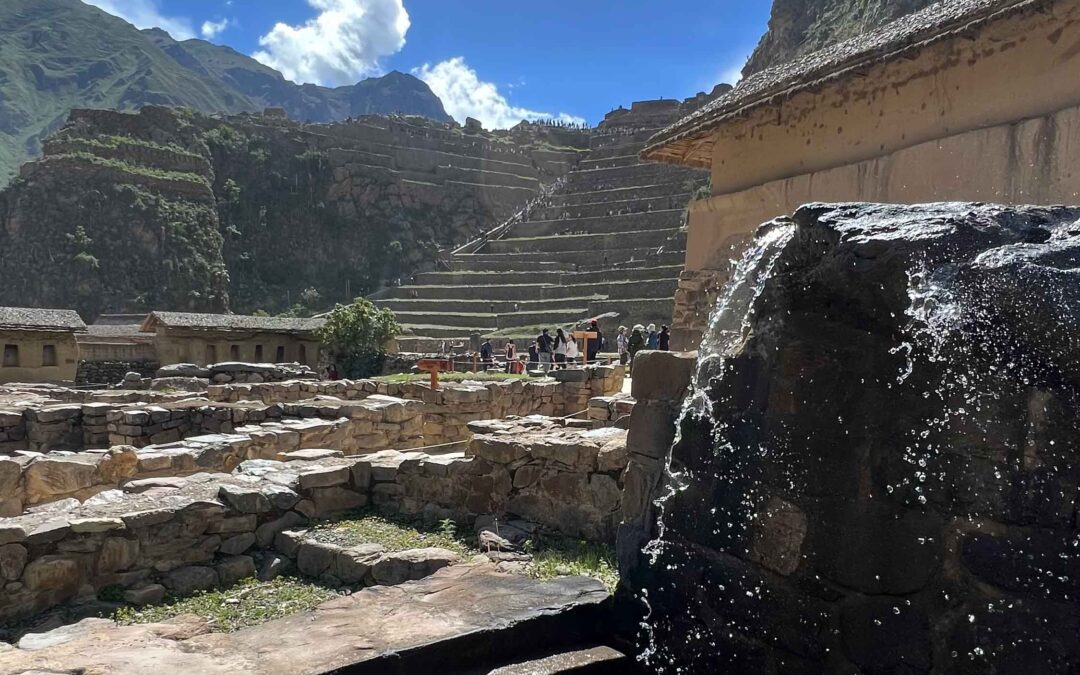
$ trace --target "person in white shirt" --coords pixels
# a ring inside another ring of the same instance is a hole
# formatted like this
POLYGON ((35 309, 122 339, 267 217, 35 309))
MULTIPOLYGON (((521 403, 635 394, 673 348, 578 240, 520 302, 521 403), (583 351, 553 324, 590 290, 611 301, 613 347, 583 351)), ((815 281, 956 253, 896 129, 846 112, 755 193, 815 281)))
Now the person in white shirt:
POLYGON ((556 369, 566 369, 567 355, 566 353, 568 341, 563 330, 560 327, 557 331, 554 346, 553 354, 556 369))
POLYGON ((579 357, 580 355, 575 336, 572 332, 568 338, 566 345, 566 361, 568 365, 574 365, 579 357))
POLYGON ((627 328, 624 326, 619 326, 616 341, 620 364, 625 365, 628 359, 628 351, 627 353, 628 343, 627 328))

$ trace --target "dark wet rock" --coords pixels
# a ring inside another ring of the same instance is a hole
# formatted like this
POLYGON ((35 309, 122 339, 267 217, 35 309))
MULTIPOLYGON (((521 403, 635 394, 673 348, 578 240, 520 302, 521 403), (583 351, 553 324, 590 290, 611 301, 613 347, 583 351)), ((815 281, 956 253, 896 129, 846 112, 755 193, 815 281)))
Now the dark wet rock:
POLYGON ((655 510, 649 501, 664 493, 634 461, 656 456, 662 430, 644 431, 664 416, 638 402, 628 442, 631 458, 619 544, 626 613, 645 609, 639 597, 646 592, 650 618, 638 641, 652 664, 685 671, 833 672, 1052 672, 1080 668, 1080 646, 1069 632, 1079 621, 1076 533, 1080 464, 1080 208, 951 204, 920 205, 814 204, 764 228, 736 276, 697 369, 696 393, 679 424, 680 439, 668 454, 678 489, 655 510), (642 545, 657 532, 654 513, 664 521, 663 541, 642 545))

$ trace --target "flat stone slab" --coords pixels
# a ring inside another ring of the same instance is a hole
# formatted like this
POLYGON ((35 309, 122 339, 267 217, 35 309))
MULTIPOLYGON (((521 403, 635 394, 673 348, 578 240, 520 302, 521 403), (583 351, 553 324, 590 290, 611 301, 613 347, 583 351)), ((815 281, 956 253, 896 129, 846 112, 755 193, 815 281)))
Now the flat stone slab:
POLYGON ((206 622, 188 615, 160 625, 118 626, 106 619, 92 619, 23 641, 32 649, 18 648, 0 652, 0 674, 28 671, 71 672, 106 672, 116 675, 152 672, 216 674, 255 673, 265 675, 327 672, 348 667, 350 672, 403 672, 401 668, 439 663, 446 667, 465 664, 481 655, 492 655, 506 649, 524 648, 526 640, 560 637, 573 640, 599 620, 609 594, 597 580, 574 576, 547 582, 498 573, 491 564, 479 563, 446 568, 425 579, 392 587, 375 587, 329 601, 314 610, 229 634, 209 634, 206 622))

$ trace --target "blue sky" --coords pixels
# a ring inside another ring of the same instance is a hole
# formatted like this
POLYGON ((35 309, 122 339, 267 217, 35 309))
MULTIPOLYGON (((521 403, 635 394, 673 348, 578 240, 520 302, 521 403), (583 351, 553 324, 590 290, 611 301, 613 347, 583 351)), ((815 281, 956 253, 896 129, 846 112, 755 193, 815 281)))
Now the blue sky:
POLYGON ((335 86, 394 69, 413 73, 429 83, 455 118, 470 114, 493 126, 507 126, 524 117, 560 116, 597 122, 611 109, 640 98, 685 97, 733 79, 767 26, 769 0, 722 0, 711 3, 692 0, 617 0, 522 2, 515 0, 85 0, 142 27, 159 26, 179 37, 203 37, 253 56, 285 73, 291 80, 335 86))

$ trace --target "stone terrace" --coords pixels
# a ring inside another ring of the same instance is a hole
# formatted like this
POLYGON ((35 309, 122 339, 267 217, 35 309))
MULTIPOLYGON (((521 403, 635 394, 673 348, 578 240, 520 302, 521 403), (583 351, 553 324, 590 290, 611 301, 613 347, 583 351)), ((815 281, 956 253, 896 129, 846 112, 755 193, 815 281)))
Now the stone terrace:
POLYGON ((512 338, 533 337, 540 326, 568 325, 603 313, 618 312, 620 323, 671 323, 674 294, 685 256, 684 211, 695 190, 708 179, 704 172, 640 162, 637 154, 652 133, 678 117, 681 109, 677 101, 635 102, 633 109, 612 112, 592 136, 590 152, 554 191, 529 209, 525 217, 508 223, 489 240, 468 245, 448 257, 446 270, 417 274, 412 284, 395 289, 377 303, 394 311, 404 326, 417 336, 429 338, 463 338, 475 334, 512 338))

